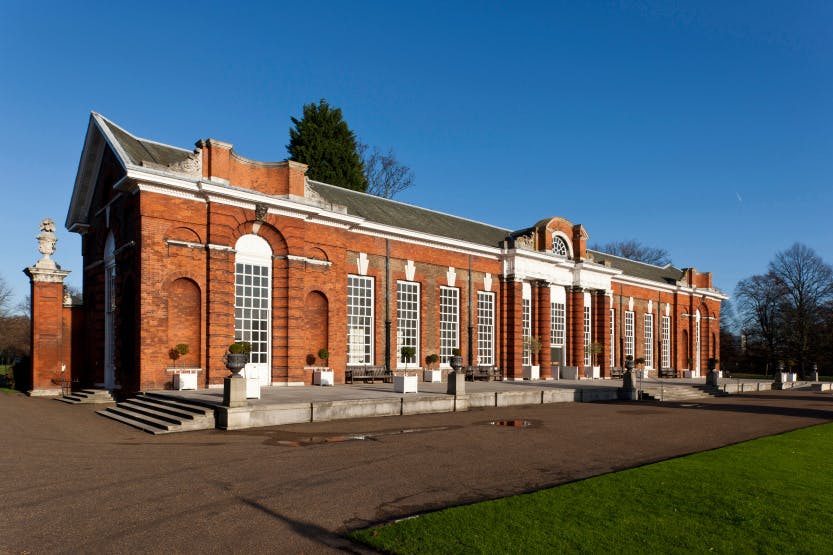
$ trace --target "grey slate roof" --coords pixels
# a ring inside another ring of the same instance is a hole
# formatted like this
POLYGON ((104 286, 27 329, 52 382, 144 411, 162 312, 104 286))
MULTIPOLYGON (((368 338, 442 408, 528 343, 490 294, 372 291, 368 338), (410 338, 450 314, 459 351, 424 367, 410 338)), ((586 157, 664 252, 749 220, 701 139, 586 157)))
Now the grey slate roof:
POLYGON ((192 151, 170 146, 136 137, 99 114, 98 116, 112 134, 133 165, 140 166, 157 166, 166 167, 183 161, 193 155, 192 151))
POLYGON ((492 247, 499 247, 501 242, 510 234, 511 230, 501 228, 371 195, 315 181, 309 180, 308 184, 310 188, 328 202, 346 207, 348 214, 361 217, 373 222, 469 242, 492 247))
POLYGON ((635 261, 612 255, 603 252, 587 249, 588 256, 592 255, 595 262, 600 263, 609 262, 611 267, 621 270, 624 274, 635 277, 658 282, 670 284, 677 284, 678 280, 682 279, 684 274, 682 270, 670 265, 662 267, 635 261))
MULTIPOLYGON (((325 202, 342 207, 348 214, 366 219, 371 222, 491 247, 499 247, 507 237, 522 235, 535 228, 514 231, 419 207, 319 182, 308 180, 308 186, 325 202)), ((99 114, 95 114, 99 120, 108 130, 133 165, 168 168, 193 156, 193 151, 167 145, 137 137, 128 132, 99 114)), ((683 277, 683 271, 670 265, 661 267, 634 261, 605 253, 588 249, 588 254, 598 263, 609 262, 612 267, 621 270, 624 274, 660 283, 675 284, 683 277)))

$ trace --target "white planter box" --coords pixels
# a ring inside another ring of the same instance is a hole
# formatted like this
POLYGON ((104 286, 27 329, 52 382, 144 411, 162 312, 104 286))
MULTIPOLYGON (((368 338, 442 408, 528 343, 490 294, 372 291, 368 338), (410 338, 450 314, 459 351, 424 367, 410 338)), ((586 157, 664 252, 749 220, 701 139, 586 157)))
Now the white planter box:
POLYGON ((439 370, 425 370, 423 373, 423 379, 425 382, 438 383, 442 381, 442 372, 439 370))
POLYGON ((699 371, 695 370, 683 370, 683 378, 699 378, 700 376, 699 371))
POLYGON ((259 380, 257 376, 253 377, 248 377, 244 378, 246 381, 246 399, 261 399, 261 393, 259 380))
POLYGON ((524 379, 531 380, 536 380, 540 379, 540 367, 537 365, 523 365, 523 375, 524 379))
POLYGON ((313 384, 323 386, 334 386, 334 370, 323 370, 315 370, 313 373, 313 384))
POLYGON ((600 366, 591 366, 593 367, 587 366, 584 371, 585 378, 592 379, 598 379, 601 377, 600 366))
POLYGON ((797 380, 797 373, 788 373, 788 381, 792 382, 796 382, 797 380))
POLYGON ((172 384, 174 389, 181 390, 194 390, 198 389, 198 375, 202 369, 198 367, 175 367, 171 368, 167 368, 165 371, 172 374, 172 384))
POLYGON ((411 376, 406 375, 402 376, 394 376, 393 381, 394 391, 400 393, 407 393, 411 392, 416 393, 418 392, 418 380, 416 375, 411 376))
POLYGON ((173 387, 178 390, 197 390, 197 373, 176 373, 173 377, 173 387))

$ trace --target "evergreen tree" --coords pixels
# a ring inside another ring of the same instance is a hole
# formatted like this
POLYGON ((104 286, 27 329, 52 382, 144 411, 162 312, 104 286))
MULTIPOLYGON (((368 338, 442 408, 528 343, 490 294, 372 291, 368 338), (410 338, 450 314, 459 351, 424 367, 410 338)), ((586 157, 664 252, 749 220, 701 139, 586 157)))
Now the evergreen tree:
POLYGON ((358 191, 366 191, 367 185, 363 163, 358 151, 358 146, 355 135, 343 119, 341 109, 331 107, 324 98, 318 104, 312 103, 304 105, 302 119, 290 118, 295 127, 290 129, 290 142, 287 148, 291 159, 309 165, 307 175, 311 179, 358 191))

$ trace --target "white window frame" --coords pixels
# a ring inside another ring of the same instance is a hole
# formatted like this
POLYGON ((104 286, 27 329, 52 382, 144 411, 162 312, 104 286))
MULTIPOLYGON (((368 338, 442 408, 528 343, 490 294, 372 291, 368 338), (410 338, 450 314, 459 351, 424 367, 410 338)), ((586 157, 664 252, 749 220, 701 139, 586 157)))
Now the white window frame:
POLYGON ((478 360, 478 364, 489 366, 494 365, 495 312, 495 294, 491 292, 478 291, 477 319, 478 360))
POLYGON ((592 323, 591 306, 585 305, 584 308, 583 329, 584 351, 584 366, 588 367, 592 365, 592 355, 590 351, 590 347, 592 338, 592 323))
POLYGON ((645 313, 643 321, 644 325, 643 331, 645 367, 647 369, 653 368, 654 364, 653 336, 654 337, 653 313, 645 313))
POLYGON ((662 316, 661 327, 662 325, 661 336, 662 343, 661 350, 661 368, 666 369, 670 368, 670 316, 662 316))
POLYGON ((523 340, 522 363, 524 365, 531 365, 532 361, 531 350, 529 340, 532 334, 531 316, 531 298, 522 298, 522 334, 523 340))
POLYGON ((551 342, 553 347, 558 347, 563 348, 566 340, 566 303, 554 302, 551 305, 551 342))
POLYGON ((253 347, 249 357, 249 363, 270 365, 271 359, 271 266, 264 260, 254 260, 238 254, 235 264, 235 340, 248 342, 253 347))
POLYGON ((635 359, 634 354, 634 311, 625 311, 625 357, 630 356, 635 359))
POLYGON ((402 364, 408 365, 420 362, 420 304, 421 290, 419 282, 405 281, 398 280, 397 285, 397 335, 396 352, 397 368, 402 364), (401 357, 401 349, 406 346, 415 348, 415 355, 411 360, 403 361, 401 357))
POLYGON ((610 368, 615 368, 615 311, 612 307, 609 311, 610 315, 609 333, 610 337, 610 368))
POLYGON ((554 234, 552 238, 552 247, 551 252, 557 256, 566 258, 569 257, 570 251, 567 241, 565 241, 563 237, 554 234))
POLYGON ((364 364, 368 365, 373 363, 374 357, 375 300, 375 281, 373 277, 348 274, 347 311, 347 365, 364 364))
POLYGON ((454 349, 459 348, 460 298, 460 292, 459 288, 454 287, 440 286, 440 362, 442 367, 450 367, 450 358, 454 349))

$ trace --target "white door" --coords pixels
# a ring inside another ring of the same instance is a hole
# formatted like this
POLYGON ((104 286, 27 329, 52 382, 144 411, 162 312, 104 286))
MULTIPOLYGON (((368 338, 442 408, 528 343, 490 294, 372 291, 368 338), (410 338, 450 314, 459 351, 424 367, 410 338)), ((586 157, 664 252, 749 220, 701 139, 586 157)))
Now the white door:
POLYGON ((247 235, 240 238, 235 247, 237 251, 235 266, 235 340, 249 342, 252 347, 250 358, 242 373, 247 380, 247 398, 260 398, 260 387, 271 385, 270 347, 271 343, 271 249, 264 239, 254 235, 247 235))

